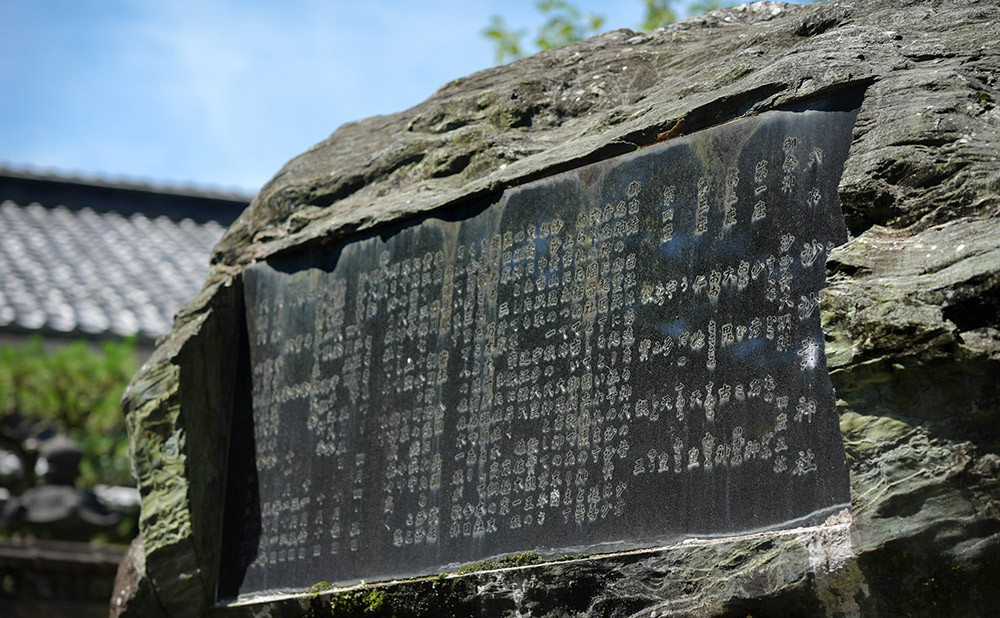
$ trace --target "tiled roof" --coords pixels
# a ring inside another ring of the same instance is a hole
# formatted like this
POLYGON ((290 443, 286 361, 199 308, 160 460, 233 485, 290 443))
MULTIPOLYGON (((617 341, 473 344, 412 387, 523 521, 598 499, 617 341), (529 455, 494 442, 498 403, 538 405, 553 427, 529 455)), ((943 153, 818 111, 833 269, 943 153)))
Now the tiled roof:
POLYGON ((83 183, 62 178, 30 178, 25 189, 25 179, 0 168, 0 331, 96 338, 112 335, 135 335, 148 342, 168 332, 175 311, 199 291, 207 272, 211 249, 245 202, 211 195, 183 194, 83 183), (196 214, 199 221, 185 215, 196 214))

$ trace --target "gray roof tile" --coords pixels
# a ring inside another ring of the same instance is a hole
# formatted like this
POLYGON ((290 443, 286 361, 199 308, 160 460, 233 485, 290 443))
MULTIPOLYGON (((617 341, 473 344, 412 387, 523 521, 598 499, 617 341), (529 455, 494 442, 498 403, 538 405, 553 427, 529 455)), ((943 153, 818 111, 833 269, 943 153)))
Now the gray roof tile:
POLYGON ((177 309, 198 292, 207 272, 211 248, 223 234, 224 226, 214 221, 175 220, 164 215, 152 216, 143 212, 122 213, 87 207, 44 206, 6 200, 0 203, 0 330, 27 331, 84 336, 133 335, 149 340, 165 334, 177 309))

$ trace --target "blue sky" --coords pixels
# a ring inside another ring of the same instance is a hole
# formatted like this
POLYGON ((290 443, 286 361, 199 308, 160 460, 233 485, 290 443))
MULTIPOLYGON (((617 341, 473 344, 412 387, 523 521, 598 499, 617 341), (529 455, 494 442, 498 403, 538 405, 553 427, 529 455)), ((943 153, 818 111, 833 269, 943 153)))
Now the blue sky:
MULTIPOLYGON (((331 134, 340 124, 372 115, 398 112, 419 103, 448 81, 494 65, 493 48, 480 34, 493 14, 501 14, 511 26, 531 26, 541 21, 530 0, 424 0, 418 3, 396 0, 286 0, 280 3, 257 0, 0 0, 0 165, 254 192, 288 160, 331 134)), ((640 0, 603 1, 575 1, 581 8, 606 15, 606 28, 636 27, 643 13, 640 0)))

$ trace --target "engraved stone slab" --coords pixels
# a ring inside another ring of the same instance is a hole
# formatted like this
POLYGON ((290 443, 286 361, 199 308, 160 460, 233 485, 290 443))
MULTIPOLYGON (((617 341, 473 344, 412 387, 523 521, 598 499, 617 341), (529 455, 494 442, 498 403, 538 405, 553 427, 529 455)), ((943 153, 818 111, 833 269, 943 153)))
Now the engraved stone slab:
POLYGON ((308 249, 253 266, 244 276, 249 358, 243 403, 235 411, 218 596, 226 599, 263 591, 302 589, 322 579, 341 584, 421 575, 511 552, 592 553, 657 546, 688 535, 725 535, 819 520, 849 504, 848 480, 817 310, 827 253, 847 238, 836 192, 853 125, 852 111, 767 112, 506 191, 501 199, 434 216, 332 247, 308 249))

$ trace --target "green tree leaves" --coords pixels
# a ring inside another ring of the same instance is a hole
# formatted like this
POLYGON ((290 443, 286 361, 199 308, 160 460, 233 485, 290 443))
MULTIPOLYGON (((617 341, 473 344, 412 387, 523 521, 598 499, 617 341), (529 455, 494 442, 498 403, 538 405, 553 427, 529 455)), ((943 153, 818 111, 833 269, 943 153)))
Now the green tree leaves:
POLYGON ((508 28, 503 18, 497 15, 492 15, 489 26, 482 31, 483 36, 494 43, 496 64, 502 64, 508 61, 523 57, 527 54, 521 39, 529 33, 527 29, 512 30, 508 28))
MULTIPOLYGON (((598 32, 604 22, 604 17, 590 12, 582 12, 566 0, 538 0, 534 7, 547 19, 538 29, 533 42, 535 51, 553 49, 584 38, 598 32)), ((489 27, 483 30, 483 36, 495 43, 496 60, 498 64, 517 59, 533 53, 522 41, 528 34, 528 29, 515 30, 508 27, 504 19, 498 15, 492 15, 489 27)))
POLYGON ((671 9, 672 0, 642 0, 645 7, 645 17, 643 21, 639 26, 639 30, 648 32, 660 27, 674 23, 677 19, 676 13, 671 9))
POLYGON ((736 5, 739 3, 734 1, 712 0, 704 0, 691 3, 688 10, 692 14, 698 14, 713 11, 722 8, 736 5))
POLYGON ((536 3, 536 7, 542 14, 547 16, 547 20, 540 28, 534 43, 542 50, 553 49, 584 38, 599 31, 605 20, 603 16, 587 12, 583 13, 570 3, 563 0, 541 0, 536 3))
MULTIPOLYGON (((600 32, 605 22, 604 16, 588 12, 584 12, 567 0, 538 0, 534 6, 546 20, 538 28, 530 45, 524 42, 529 33, 528 28, 514 29, 509 27, 502 16, 493 15, 488 26, 482 32, 483 36, 494 44, 497 64, 502 64, 531 54, 537 51, 557 48, 600 32)), ((675 0, 642 0, 644 8, 644 18, 636 28, 640 31, 650 31, 675 22, 678 16, 674 8, 675 0)), ((687 5, 687 15, 694 15, 740 4, 735 0, 698 0, 687 5)))
MULTIPOLYGON (((136 369, 133 341, 107 342, 97 351, 86 342, 80 341, 46 350, 40 338, 34 338, 26 346, 0 346, 0 424, 3 430, 1 446, 18 454, 26 466, 33 468, 33 458, 25 461, 28 454, 15 443, 24 438, 48 429, 64 432, 82 447, 84 455, 81 465, 80 485, 91 486, 97 483, 131 484, 124 421, 119 405, 122 392, 136 369)), ((26 469, 28 483, 34 470, 26 469)))
MULTIPOLYGON (((534 6, 545 19, 535 34, 532 47, 525 45, 523 41, 529 31, 525 28, 515 30, 507 26, 506 22, 500 15, 492 15, 489 26, 482 31, 483 36, 494 43, 496 62, 500 64, 526 56, 536 51, 554 49, 585 38, 601 31, 605 21, 604 16, 582 11, 567 0, 538 0, 534 6)), ((674 0, 642 0, 645 7, 645 16, 638 29, 647 31, 676 21, 676 15, 671 6, 674 0)))

